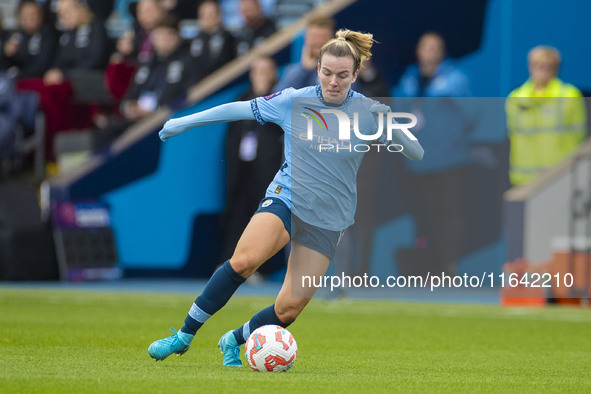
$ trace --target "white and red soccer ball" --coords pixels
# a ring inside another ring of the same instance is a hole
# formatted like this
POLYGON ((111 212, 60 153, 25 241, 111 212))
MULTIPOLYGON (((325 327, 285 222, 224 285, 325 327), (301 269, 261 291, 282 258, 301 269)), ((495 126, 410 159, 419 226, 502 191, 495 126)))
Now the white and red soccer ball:
POLYGON ((297 354, 297 344, 292 334, 286 329, 276 325, 265 325, 253 331, 245 343, 245 355, 249 364, 254 371, 267 372, 283 372, 289 370, 295 361, 297 354))

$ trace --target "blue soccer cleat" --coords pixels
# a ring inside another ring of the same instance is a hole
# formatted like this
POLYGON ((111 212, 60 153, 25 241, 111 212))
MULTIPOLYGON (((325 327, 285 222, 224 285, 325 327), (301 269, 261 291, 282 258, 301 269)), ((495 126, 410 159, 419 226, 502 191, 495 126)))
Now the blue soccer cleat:
POLYGON ((180 355, 184 354, 189 348, 194 336, 190 334, 179 331, 177 332, 174 328, 170 328, 174 334, 169 337, 155 341, 149 346, 148 351, 150 356, 158 361, 163 360, 173 353, 180 355))
POLYGON ((243 367, 242 362, 240 358, 240 346, 237 342, 233 334, 232 329, 222 336, 219 341, 218 346, 223 354, 223 365, 231 367, 243 367))

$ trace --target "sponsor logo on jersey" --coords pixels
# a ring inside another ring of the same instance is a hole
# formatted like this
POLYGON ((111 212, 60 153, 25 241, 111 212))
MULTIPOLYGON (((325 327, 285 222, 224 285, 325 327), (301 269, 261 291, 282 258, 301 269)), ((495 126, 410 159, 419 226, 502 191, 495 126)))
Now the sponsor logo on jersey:
POLYGON ((273 203, 273 200, 272 199, 268 199, 266 200, 262 203, 262 207, 265 208, 269 206, 273 203))

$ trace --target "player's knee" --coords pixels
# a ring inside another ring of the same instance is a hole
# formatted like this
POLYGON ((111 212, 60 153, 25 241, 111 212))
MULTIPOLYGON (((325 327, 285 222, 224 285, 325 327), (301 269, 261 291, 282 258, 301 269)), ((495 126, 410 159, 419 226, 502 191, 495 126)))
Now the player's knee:
POLYGON ((232 267, 237 273, 246 278, 250 277, 256 270, 259 265, 257 261, 251 257, 247 255, 235 255, 230 259, 230 263, 232 267))

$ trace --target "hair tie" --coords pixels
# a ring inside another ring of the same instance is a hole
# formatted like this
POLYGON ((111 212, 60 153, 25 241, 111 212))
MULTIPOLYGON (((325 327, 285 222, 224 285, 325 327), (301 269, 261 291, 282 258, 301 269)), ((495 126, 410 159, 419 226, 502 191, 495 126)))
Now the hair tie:
POLYGON ((346 41, 346 38, 344 37, 338 37, 335 39, 339 40, 346 41))

